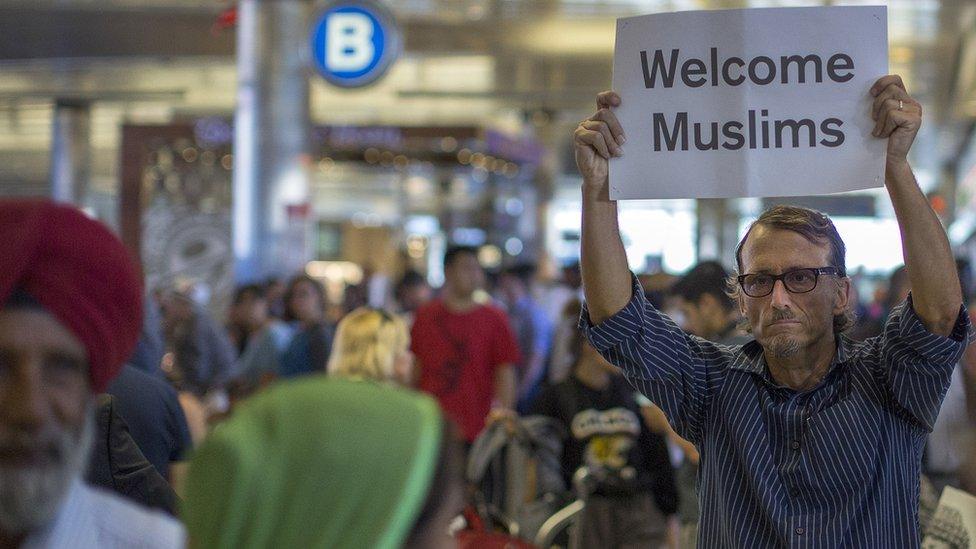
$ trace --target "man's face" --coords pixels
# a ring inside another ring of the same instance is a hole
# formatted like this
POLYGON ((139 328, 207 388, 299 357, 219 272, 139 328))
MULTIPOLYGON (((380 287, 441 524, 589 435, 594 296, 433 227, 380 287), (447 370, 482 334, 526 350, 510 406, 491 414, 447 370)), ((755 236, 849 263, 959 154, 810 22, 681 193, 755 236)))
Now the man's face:
POLYGON ((189 320, 193 317, 194 311, 193 302, 187 297, 175 292, 168 292, 161 301, 161 308, 166 321, 170 323, 177 323, 189 320))
POLYGON ((473 254, 463 253, 455 257, 453 261, 445 270, 445 278, 452 290, 458 295, 469 296, 484 285, 485 276, 484 271, 477 259, 473 254))
POLYGON ((284 282, 279 281, 275 281, 268 284, 265 291, 266 295, 268 301, 274 301, 282 298, 286 291, 286 287, 284 282))
POLYGON ((499 290, 503 298, 507 305, 512 306, 523 295, 523 286, 521 280, 514 276, 506 274, 500 277, 499 282, 499 290))
POLYGON ((702 337, 708 337, 708 331, 706 327, 702 309, 697 303, 681 298, 676 298, 675 303, 680 313, 681 323, 681 328, 688 333, 702 337))
POLYGON ((296 283, 291 296, 290 304, 294 315, 302 322, 316 322, 320 321, 323 315, 323 305, 320 299, 319 293, 313 285, 315 283, 305 280, 296 283))
MULTIPOLYGON (((833 336, 833 316, 844 312, 847 305, 850 283, 849 279, 820 275, 815 288, 811 292, 795 294, 788 292, 781 281, 776 281, 772 293, 764 297, 754 298, 740 292, 739 304, 741 312, 747 319, 756 339, 767 352, 782 358, 793 356, 799 351, 833 336)), ((753 228, 742 250, 743 274, 760 273, 779 275, 792 269, 824 267, 829 265, 828 259, 830 251, 828 242, 814 244, 795 232, 770 228, 761 225, 753 228)))
POLYGON ((728 315, 718 298, 708 293, 704 293, 699 296, 697 302, 678 297, 675 301, 683 320, 681 326, 684 331, 707 339, 716 336, 726 328, 729 322, 728 315))
POLYGON ((80 475, 87 463, 93 427, 90 389, 86 368, 87 352, 79 340, 49 313, 39 309, 0 309, 0 529, 10 533, 27 532, 45 523, 52 518, 72 480, 80 475))
POLYGON ((415 284, 404 289, 400 297, 401 307, 406 311, 413 311, 419 308, 430 300, 432 296, 432 289, 426 284, 415 284))
POLYGON ((570 267, 564 269, 562 273, 563 275, 563 282, 568 286, 575 289, 580 287, 582 283, 581 273, 578 267, 570 267))
POLYGON ((249 330, 255 330, 264 325, 268 318, 268 304, 266 299, 259 295, 248 292, 243 295, 236 306, 241 324, 249 330))

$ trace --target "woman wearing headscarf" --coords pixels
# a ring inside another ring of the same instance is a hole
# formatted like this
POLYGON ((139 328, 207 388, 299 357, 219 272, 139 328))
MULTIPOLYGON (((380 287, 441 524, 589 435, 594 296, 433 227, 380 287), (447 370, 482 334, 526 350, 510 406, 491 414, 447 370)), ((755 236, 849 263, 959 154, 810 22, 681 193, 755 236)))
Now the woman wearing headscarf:
POLYGON ((184 511, 191 548, 238 549, 281 547, 322 548, 428 548, 453 547, 447 528, 463 504, 459 449, 435 401, 426 396, 375 382, 316 376, 279 384, 243 403, 228 422, 217 427, 191 462, 184 511))
POLYGON ((411 384, 412 371, 414 358, 409 349, 410 339, 407 324, 399 317, 393 315, 386 310, 367 307, 361 307, 347 314, 339 323, 327 369, 330 375, 379 381, 390 381, 406 386, 411 384))

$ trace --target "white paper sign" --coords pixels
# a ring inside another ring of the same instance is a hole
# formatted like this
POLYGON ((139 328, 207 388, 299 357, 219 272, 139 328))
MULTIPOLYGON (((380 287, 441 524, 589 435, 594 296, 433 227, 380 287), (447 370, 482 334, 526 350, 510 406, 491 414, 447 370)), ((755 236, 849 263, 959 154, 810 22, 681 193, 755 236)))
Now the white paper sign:
POLYGON ((888 72, 886 7, 779 8, 669 13, 617 19, 613 85, 623 102, 615 111, 627 138, 623 156, 610 161, 610 193, 612 199, 783 196, 823 194, 882 186, 886 140, 872 137, 870 86, 888 72))

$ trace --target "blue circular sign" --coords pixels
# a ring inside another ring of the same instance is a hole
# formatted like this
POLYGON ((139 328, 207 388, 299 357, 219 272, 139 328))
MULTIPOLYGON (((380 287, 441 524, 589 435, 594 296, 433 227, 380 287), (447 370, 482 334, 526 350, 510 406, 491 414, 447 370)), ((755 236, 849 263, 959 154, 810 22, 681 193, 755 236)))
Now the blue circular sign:
POLYGON ((366 0, 353 0, 333 3, 320 15, 312 29, 311 44, 315 65, 319 73, 332 84, 343 87, 358 87, 368 85, 382 76, 400 53, 400 35, 392 16, 382 5, 366 0))

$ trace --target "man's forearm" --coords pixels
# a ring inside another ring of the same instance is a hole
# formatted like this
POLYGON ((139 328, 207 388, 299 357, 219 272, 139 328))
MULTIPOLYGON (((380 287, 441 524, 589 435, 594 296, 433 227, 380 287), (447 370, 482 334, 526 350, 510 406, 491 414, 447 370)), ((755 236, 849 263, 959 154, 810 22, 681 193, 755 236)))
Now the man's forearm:
POLYGON ((496 404, 504 409, 514 410, 516 403, 517 385, 514 367, 510 364, 506 364, 496 368, 494 376, 494 393, 496 404))
POLYGON ((886 167, 886 184, 899 224, 906 267, 911 282, 914 309, 928 330, 939 335, 950 335, 963 301, 954 259, 944 228, 918 186, 909 164, 905 161, 889 161, 886 167))
POLYGON ((619 230, 617 203, 610 200, 605 186, 599 191, 591 190, 594 186, 584 183, 583 190, 581 252, 581 270, 585 297, 591 321, 595 324, 599 324, 623 308, 632 296, 630 272, 619 230))

